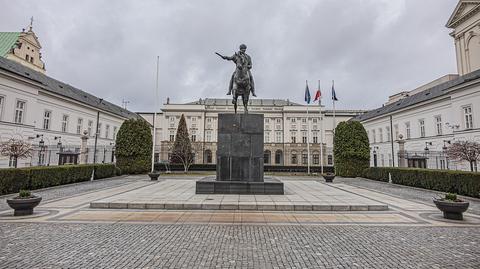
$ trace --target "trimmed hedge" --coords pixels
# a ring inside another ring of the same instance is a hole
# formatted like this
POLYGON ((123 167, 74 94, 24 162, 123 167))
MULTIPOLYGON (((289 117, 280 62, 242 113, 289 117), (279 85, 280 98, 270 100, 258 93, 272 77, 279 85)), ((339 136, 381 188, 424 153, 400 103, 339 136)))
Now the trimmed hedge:
POLYGON ((121 169, 121 174, 141 174, 150 171, 152 150, 152 132, 149 123, 142 119, 130 119, 123 122, 118 132, 116 140, 116 149, 115 153, 117 166, 121 169))
POLYGON ((335 129, 334 144, 334 162, 335 172, 338 176, 349 177, 354 177, 361 176, 364 169, 369 167, 370 158, 369 143, 367 134, 362 124, 357 121, 348 121, 346 122, 340 122, 335 129))
POLYGON ((438 170, 428 169, 408 168, 371 167, 364 170, 363 176, 370 179, 388 182, 388 174, 391 174, 392 183, 403 185, 439 191, 480 198, 480 173, 476 172, 471 172, 448 170, 438 170))
MULTIPOLYGON (((0 195, 18 192, 21 189, 26 189, 31 190, 67 184, 90 180, 94 165, 90 164, 85 165, 68 165, 60 166, 38 167, 18 168, 0 169, 0 195)), ((114 164, 96 164, 96 179, 104 178, 114 176, 116 171, 114 164)))

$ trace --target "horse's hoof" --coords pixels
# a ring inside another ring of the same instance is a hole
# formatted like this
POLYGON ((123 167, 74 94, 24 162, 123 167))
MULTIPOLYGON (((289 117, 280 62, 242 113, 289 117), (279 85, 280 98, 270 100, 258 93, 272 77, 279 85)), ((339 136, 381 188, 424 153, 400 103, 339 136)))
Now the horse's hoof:
POLYGON ((230 91, 229 93, 225 94, 227 95, 231 95, 230 91))

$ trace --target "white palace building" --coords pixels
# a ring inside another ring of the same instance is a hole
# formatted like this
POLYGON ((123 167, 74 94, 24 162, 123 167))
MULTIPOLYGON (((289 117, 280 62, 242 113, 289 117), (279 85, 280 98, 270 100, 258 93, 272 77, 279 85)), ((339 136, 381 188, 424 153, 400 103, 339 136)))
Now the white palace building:
MULTIPOLYGON (((313 167, 318 166, 322 163, 320 158, 323 157, 323 164, 327 166, 333 165, 333 129, 339 122, 348 120, 364 112, 359 110, 336 110, 334 119, 332 110, 321 110, 318 105, 310 105, 307 118, 307 107, 287 100, 271 99, 251 99, 249 103, 249 113, 260 113, 264 115, 264 159, 265 165, 308 166, 307 138, 310 142, 310 163, 313 167)), ((156 159, 162 161, 167 161, 169 157, 169 152, 174 140, 180 117, 184 114, 195 152, 195 164, 216 164, 217 121, 219 113, 234 113, 231 99, 199 99, 201 100, 183 104, 175 104, 168 102, 164 104, 157 116, 155 131, 156 135, 156 159)), ((137 113, 149 122, 153 124, 153 113, 137 113)), ((244 113, 240 109, 238 113, 244 113)))
MULTIPOLYGON (((480 1, 465 1, 461 0, 458 4, 447 23, 447 27, 453 29, 451 35, 455 41, 458 75, 447 75, 411 91, 404 91, 392 96, 382 107, 370 111, 356 118, 363 124, 369 136, 371 155, 371 166, 401 166, 443 169, 470 170, 470 163, 450 160, 444 152, 453 141, 475 141, 480 143, 480 1), (402 161, 398 158, 399 142, 404 144, 406 153, 402 161)), ((474 162, 474 170, 478 169, 474 162)))
MULTIPOLYGON (((32 158, 18 159, 17 167, 45 165, 54 165, 70 163, 93 162, 95 129, 98 125, 98 134, 96 163, 108 163, 114 161, 114 142, 117 131, 125 119, 132 118, 138 118, 138 115, 46 75, 45 65, 41 58, 41 46, 30 25, 28 31, 16 32, 0 32, 0 142, 4 142, 12 138, 25 141, 33 145, 34 150, 32 158), (83 161, 79 158, 82 150, 85 157, 83 161), (82 136, 86 139, 82 149, 82 136)), ((0 168, 15 167, 15 158, 7 156, 0 156, 0 168)))

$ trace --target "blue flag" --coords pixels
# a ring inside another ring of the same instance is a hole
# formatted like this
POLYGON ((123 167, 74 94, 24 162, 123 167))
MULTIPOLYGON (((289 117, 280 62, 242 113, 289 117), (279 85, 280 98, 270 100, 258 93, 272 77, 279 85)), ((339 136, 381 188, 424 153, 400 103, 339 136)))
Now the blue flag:
POLYGON ((337 99, 334 87, 334 83, 332 81, 332 100, 334 101, 338 101, 338 99, 337 99))
POLYGON ((305 101, 308 105, 309 104, 311 100, 311 96, 309 90, 308 84, 306 81, 305 96, 305 101))

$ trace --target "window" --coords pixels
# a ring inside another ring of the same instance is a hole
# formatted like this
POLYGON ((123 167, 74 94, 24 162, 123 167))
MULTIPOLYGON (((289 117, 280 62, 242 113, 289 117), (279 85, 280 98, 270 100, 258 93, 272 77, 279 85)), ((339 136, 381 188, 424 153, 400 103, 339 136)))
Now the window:
POLYGON ((26 61, 29 61, 30 57, 28 54, 25 56, 26 61))
POLYGON ((313 123, 317 123, 317 118, 313 118, 313 123))
POLYGON ((16 169, 17 165, 17 158, 15 156, 11 155, 9 158, 9 167, 15 167, 16 169))
POLYGON ((399 133, 399 129, 398 124, 395 124, 394 127, 394 136, 395 134, 394 139, 398 139, 399 133))
POLYGON ((376 131, 374 130, 372 130, 373 143, 376 143, 376 131))
POLYGON ((110 129, 110 125, 106 125, 105 130, 105 138, 109 138, 110 129))
POLYGON ((470 129, 473 128, 473 124, 472 107, 470 106, 465 106, 467 107, 463 107, 465 126, 466 129, 470 129))
POLYGON ((282 162, 283 156, 283 152, 281 150, 277 150, 275 153, 275 164, 280 164, 282 162))
POLYGON ((269 142, 270 132, 268 131, 266 131, 264 135, 264 139, 266 143, 269 143, 270 141, 269 142))
POLYGON ((196 132, 197 131, 193 130, 190 132, 192 133, 191 137, 191 141, 194 142, 196 142, 196 132))
POLYGON ((26 102, 24 101, 17 100, 16 105, 15 111, 15 115, 14 122, 20 124, 22 124, 24 121, 24 115, 26 104, 26 102))
POLYGON ((405 125, 406 135, 406 139, 410 139, 411 137, 411 135, 410 122, 406 122, 405 125))
POLYGON ((175 132, 176 131, 172 130, 171 129, 169 137, 169 141, 173 142, 175 139, 175 132))
POLYGON ((0 96, 0 120, 2 120, 3 109, 5 101, 3 100, 5 100, 4 96, 0 96))
POLYGON ((38 165, 45 165, 45 152, 44 150, 40 150, 38 154, 38 165))
POLYGON ((296 132, 291 132, 291 143, 296 143, 296 132))
POLYGON ((192 117, 192 121, 195 122, 197 118, 196 117, 192 117))
POLYGON ((78 118, 77 123, 77 127, 76 132, 77 134, 81 134, 83 126, 83 120, 82 118, 78 118))
POLYGON ((303 131, 302 134, 302 143, 306 144, 307 142, 307 132, 303 131))
POLYGON ((48 130, 50 129, 51 116, 52 112, 47 110, 45 110, 44 113, 43 125, 43 129, 48 130))
POLYGON ((269 150, 265 150, 267 151, 264 151, 264 164, 270 164, 270 162, 271 152, 269 150))
POLYGON ((379 142, 382 143, 383 141, 383 129, 381 128, 378 129, 379 138, 379 142))
POLYGON ((302 118, 302 123, 306 123, 306 118, 302 118))
POLYGON ((308 154, 306 153, 302 153, 302 164, 306 165, 307 163, 308 165, 308 154))
POLYGON ((435 120, 436 132, 437 135, 442 135, 443 131, 442 133, 442 120, 441 116, 435 116, 435 120))
POLYGON ((68 132, 68 124, 69 116, 67 115, 63 115, 62 118, 61 131, 65 133, 66 132, 68 132))
POLYGON ((270 121, 270 119, 269 118, 265 118, 265 123, 269 123, 270 121))
POLYGON ((211 129, 212 127, 212 123, 211 125, 212 119, 213 118, 208 118, 206 119, 207 123, 206 129, 207 127, 207 129, 211 129))
POLYGON ((32 62, 33 64, 34 59, 32 56, 30 59, 31 64, 32 62))
POLYGON ((425 123, 423 119, 419 120, 420 138, 421 137, 425 137, 425 123))
POLYGON ((314 144, 318 144, 318 132, 314 131, 316 132, 313 132, 313 142, 314 144))
POLYGON ((291 118, 291 123, 295 123, 296 122, 296 118, 291 118))
POLYGON ((113 128, 113 139, 116 139, 117 133, 117 128, 115 125, 113 128))
POLYGON ((192 123, 192 129, 196 129, 196 125, 197 127, 196 123, 192 123))
POLYGON ((298 162, 297 154, 296 153, 292 153, 291 156, 291 163, 293 164, 297 164, 298 162))
POLYGON ((208 130, 207 132, 206 130, 206 142, 211 142, 212 140, 212 131, 208 130))
POLYGON ((88 122, 87 132, 88 130, 88 136, 92 136, 93 122, 94 121, 90 120, 88 122))
POLYGON ((169 125, 172 129, 175 125, 175 118, 174 117, 170 117, 170 125, 169 125))
POLYGON ((328 155, 327 158, 327 164, 329 165, 333 165, 333 156, 332 155, 328 155))
POLYGON ((390 131, 390 127, 387 126, 386 129, 386 142, 390 142, 391 135, 390 131))
POLYGON ((281 124, 281 119, 279 118, 277 118, 276 121, 277 124, 281 124))
POLYGON ((206 150, 205 153, 205 157, 206 163, 212 163, 212 151, 210 150, 206 150))
POLYGON ((278 143, 282 143, 282 132, 280 131, 276 131, 275 134, 276 134, 275 137, 275 142, 278 143))
POLYGON ((313 164, 318 165, 319 163, 319 154, 315 153, 313 155, 313 164))

